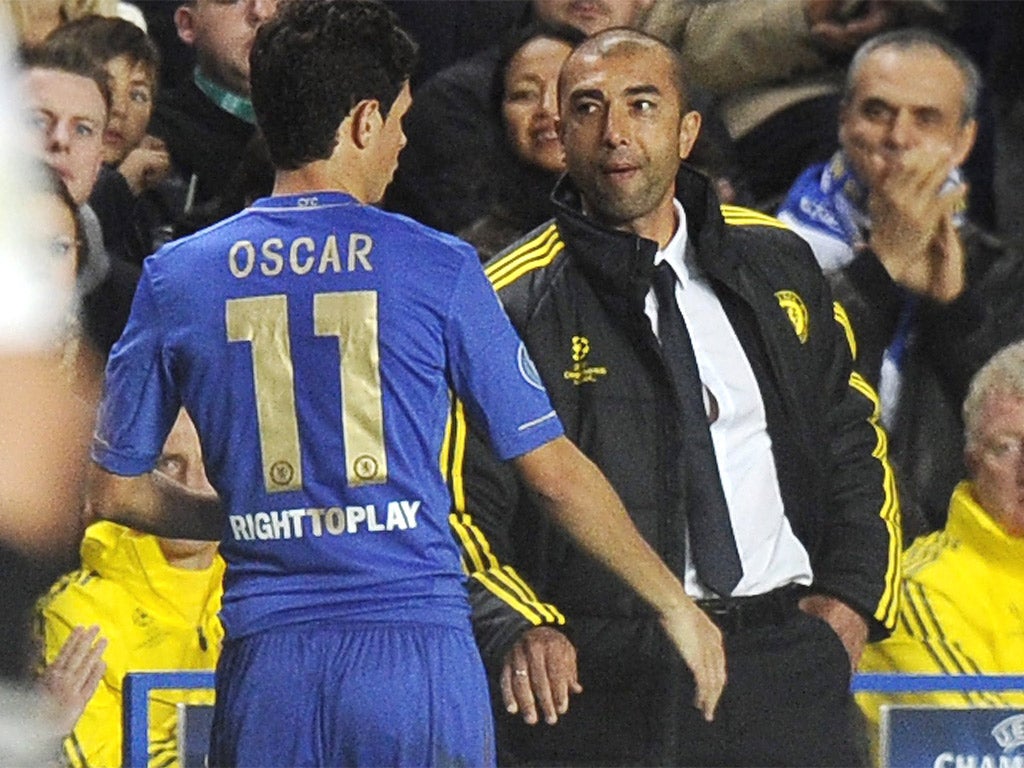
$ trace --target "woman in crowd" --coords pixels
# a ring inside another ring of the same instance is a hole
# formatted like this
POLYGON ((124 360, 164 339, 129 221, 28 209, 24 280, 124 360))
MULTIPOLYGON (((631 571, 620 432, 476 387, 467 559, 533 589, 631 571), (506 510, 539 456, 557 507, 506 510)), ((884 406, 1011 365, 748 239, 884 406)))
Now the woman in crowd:
POLYGON ((558 75, 561 65, 584 35, 573 28, 556 28, 536 23, 515 32, 504 46, 496 71, 493 92, 495 108, 500 114, 505 133, 507 154, 494 172, 499 175, 501 193, 497 204, 484 216, 458 234, 477 247, 481 260, 485 260, 552 216, 548 196, 564 166, 563 150, 556 131, 558 75))

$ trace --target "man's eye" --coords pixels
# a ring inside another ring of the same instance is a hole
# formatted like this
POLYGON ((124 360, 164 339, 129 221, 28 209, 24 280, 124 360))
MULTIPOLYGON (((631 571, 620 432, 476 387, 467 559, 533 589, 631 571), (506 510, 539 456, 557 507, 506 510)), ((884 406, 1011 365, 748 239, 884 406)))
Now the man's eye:
POLYGON ((90 137, 94 135, 95 129, 91 125, 83 123, 77 123, 74 130, 76 134, 81 137, 90 137))
POLYGON ((158 460, 157 468, 163 473, 173 478, 179 478, 183 475, 184 465, 181 459, 174 457, 165 457, 158 460))
POLYGON ((42 132, 48 131, 51 121, 45 114, 39 113, 35 113, 30 116, 29 122, 32 127, 42 132))
POLYGON ((150 95, 148 91, 144 89, 135 89, 130 92, 129 97, 134 103, 147 104, 150 102, 150 95))

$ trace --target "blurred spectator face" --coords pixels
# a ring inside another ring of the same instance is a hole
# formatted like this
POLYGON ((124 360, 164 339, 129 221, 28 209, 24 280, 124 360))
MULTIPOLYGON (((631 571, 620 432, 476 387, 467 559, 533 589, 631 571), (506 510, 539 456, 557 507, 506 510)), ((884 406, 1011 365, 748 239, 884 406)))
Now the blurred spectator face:
POLYGON ((680 159, 688 155, 701 124, 697 112, 681 113, 681 98, 672 74, 672 61, 661 48, 621 46, 603 54, 578 50, 563 66, 560 96, 560 128, 568 172, 581 190, 587 209, 606 224, 621 229, 633 229, 635 224, 671 205, 680 159))
MULTIPOLYGON (((216 493, 206 477, 198 434, 193 422, 183 408, 165 442, 163 451, 158 460, 156 469, 195 492, 206 494, 216 493)), ((217 546, 216 542, 182 539, 172 539, 160 538, 159 542, 162 550, 169 561, 174 561, 206 554, 211 560, 217 546)), ((204 564, 208 564, 207 558, 203 557, 204 564)))
POLYGON ((564 171, 564 155, 557 131, 557 81, 560 67, 573 49, 567 42, 545 37, 536 37, 525 43, 510 60, 505 75, 502 113, 508 140, 516 155, 526 163, 551 172, 564 171))
POLYGON ((61 197, 53 193, 44 192, 34 194, 32 204, 40 234, 44 237, 42 252, 47 260, 45 265, 48 276, 61 290, 60 295, 69 297, 73 297, 78 268, 79 244, 76 224, 73 212, 61 197))
POLYGON ((870 188, 875 186, 892 165, 900 163, 903 152, 918 147, 932 147, 936 151, 952 152, 949 170, 965 161, 973 145, 976 129, 975 120, 963 121, 963 99, 966 83, 958 67, 940 51, 926 46, 916 46, 908 48, 884 47, 873 52, 863 63, 856 77, 849 101, 843 104, 840 114, 839 140, 858 177, 870 188))
POLYGON ((103 138, 103 162, 113 165, 119 165, 130 151, 139 145, 145 135, 153 109, 153 96, 154 84, 152 74, 143 64, 134 62, 124 54, 107 62, 105 67, 110 77, 111 97, 110 117, 103 138))
POLYGON ((249 55, 258 26, 273 14, 278 0, 195 0, 179 7, 175 13, 175 22, 180 40, 195 48, 198 65, 206 75, 231 91, 245 95, 249 94, 249 55))
POLYGON ((533 8, 537 17, 548 24, 571 26, 590 35, 608 28, 624 26, 635 27, 643 14, 651 5, 654 0, 533 0, 533 8))
POLYGON ((80 205, 86 201, 94 186, 103 157, 103 136, 107 119, 106 103, 96 83, 90 78, 57 70, 29 69, 24 76, 25 93, 29 104, 31 119, 42 142, 43 160, 60 174, 76 204, 80 205))
POLYGON ((31 46, 40 44, 52 30, 59 26, 63 22, 62 11, 63 0, 15 0, 8 3, 20 43, 31 46))
POLYGON ((1010 536, 1024 537, 1024 398, 1012 393, 995 390, 985 398, 981 411, 974 445, 968 449, 967 462, 974 484, 974 495, 977 501, 1010 536))

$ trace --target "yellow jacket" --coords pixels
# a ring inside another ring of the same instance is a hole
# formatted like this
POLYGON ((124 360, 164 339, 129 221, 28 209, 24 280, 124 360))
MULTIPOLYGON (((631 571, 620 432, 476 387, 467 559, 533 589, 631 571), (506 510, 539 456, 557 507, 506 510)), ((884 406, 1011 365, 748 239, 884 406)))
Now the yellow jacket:
MULTIPOLYGON (((1024 674, 1024 539, 1009 537, 975 501, 970 482, 961 482, 952 494, 946 528, 916 540, 905 554, 903 598, 895 632, 889 638, 866 647, 859 671, 940 674, 1024 674)), ((936 705, 954 707, 1024 706, 1024 693, 1012 692, 980 693, 936 692, 898 695, 858 694, 858 701, 871 723, 877 725, 881 704, 936 705)))
MULTIPOLYGON (((47 665, 51 663, 75 626, 98 625, 108 644, 103 656, 108 669, 70 736, 64 742, 65 759, 73 766, 120 766, 122 762, 122 680, 126 672, 149 670, 213 670, 219 653, 224 631, 217 616, 221 600, 224 563, 218 554, 210 568, 198 572, 169 566, 155 538, 106 521, 90 525, 81 546, 82 568, 61 578, 37 605, 37 620, 47 665)), ((176 703, 213 703, 212 691, 165 691, 152 692, 150 712, 150 766, 177 766, 176 703)))

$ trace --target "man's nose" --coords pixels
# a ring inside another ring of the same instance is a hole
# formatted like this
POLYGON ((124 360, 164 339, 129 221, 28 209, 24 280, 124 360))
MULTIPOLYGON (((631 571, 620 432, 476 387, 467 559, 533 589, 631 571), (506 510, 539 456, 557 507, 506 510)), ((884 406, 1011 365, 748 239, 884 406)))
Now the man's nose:
POLYGON ((53 151, 58 150, 65 150, 70 146, 72 129, 71 125, 67 121, 61 120, 57 120, 47 130, 45 136, 45 142, 47 150, 53 151))
POLYGON ((909 148, 913 144, 915 133, 912 116, 908 111, 902 110, 897 110, 893 117, 889 127, 887 139, 891 146, 902 149, 909 148))
POLYGON ((604 126, 604 140, 607 145, 614 147, 623 145, 628 143, 629 139, 623 110, 614 105, 610 105, 605 113, 604 126))

